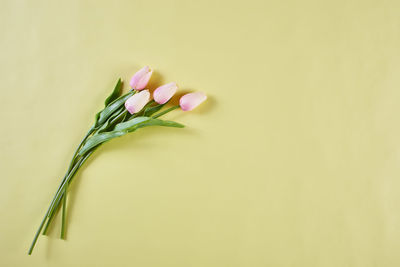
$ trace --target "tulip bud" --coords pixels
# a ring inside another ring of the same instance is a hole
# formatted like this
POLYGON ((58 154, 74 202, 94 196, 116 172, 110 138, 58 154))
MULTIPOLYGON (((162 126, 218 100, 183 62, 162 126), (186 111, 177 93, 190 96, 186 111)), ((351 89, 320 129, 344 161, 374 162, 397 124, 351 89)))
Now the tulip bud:
POLYGON ((164 104, 169 101, 171 97, 175 94, 178 87, 177 86, 174 82, 173 82, 161 86, 156 89, 153 94, 154 101, 158 103, 159 104, 164 104))
POLYGON ((183 111, 188 111, 192 110, 199 105, 204 101, 208 98, 207 97, 204 93, 200 92, 196 92, 194 93, 190 93, 185 95, 180 98, 180 106, 183 111))
POLYGON ((147 85, 152 74, 153 70, 149 70, 151 69, 147 66, 146 66, 142 68, 142 69, 135 73, 130 82, 131 89, 140 90, 144 89, 147 85))
POLYGON ((138 112, 143 109, 143 108, 148 102, 150 98, 150 94, 148 90, 144 90, 140 92, 135 94, 126 100, 125 105, 126 108, 130 114, 133 114, 138 112))

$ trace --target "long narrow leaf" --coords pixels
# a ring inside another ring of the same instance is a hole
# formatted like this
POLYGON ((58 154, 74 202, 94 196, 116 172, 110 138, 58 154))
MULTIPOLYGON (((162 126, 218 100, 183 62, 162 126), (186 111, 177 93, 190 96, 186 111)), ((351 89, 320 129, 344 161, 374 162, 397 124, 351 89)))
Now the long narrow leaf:
POLYGON ((87 140, 79 152, 78 155, 82 156, 83 155, 91 149, 95 147, 100 144, 112 139, 123 135, 126 134, 125 132, 115 131, 111 132, 106 132, 98 134, 95 135, 87 140))
POLYGON ((169 127, 184 128, 184 125, 173 121, 163 120, 150 118, 150 120, 146 121, 135 126, 135 130, 141 128, 151 126, 158 126, 169 127))
POLYGON ((149 126, 158 126, 173 127, 182 128, 185 126, 184 125, 171 121, 162 120, 158 119, 154 119, 149 117, 141 116, 142 117, 137 117, 125 122, 117 124, 114 129, 114 131, 124 131, 131 132, 136 130, 137 129, 149 126))
POLYGON ((119 123, 115 126, 114 131, 128 131, 131 129, 132 129, 139 124, 151 120, 151 119, 152 118, 140 116, 142 117, 136 117, 132 119, 125 122, 119 123))
POLYGON ((112 102, 100 112, 96 115, 96 122, 95 127, 99 127, 98 126, 103 124, 110 116, 112 114, 122 106, 128 98, 135 94, 136 91, 130 91, 130 92, 118 98, 112 102))
POLYGON ((143 116, 147 116, 150 117, 155 113, 162 109, 163 108, 165 104, 158 104, 158 105, 146 108, 144 111, 143 116))
POLYGON ((101 144, 110 140, 124 135, 130 132, 132 132, 140 128, 151 126, 157 126, 172 127, 183 128, 185 125, 171 121, 166 121, 158 119, 155 119, 147 117, 137 117, 128 121, 119 123, 115 126, 114 130, 110 132, 105 132, 96 134, 88 139, 87 140, 79 152, 79 155, 82 156, 93 148, 101 144))
POLYGON ((98 128, 97 133, 99 133, 107 131, 110 127, 110 126, 115 118, 119 117, 121 113, 123 113, 125 111, 125 107, 123 106, 122 106, 111 115, 110 116, 105 123, 101 125, 99 129, 98 128))
POLYGON ((146 117, 138 117, 129 121, 122 123, 117 124, 114 130, 114 131, 109 132, 105 132, 96 134, 88 139, 87 140, 79 152, 79 155, 83 155, 91 149, 95 147, 100 144, 110 140, 114 138, 119 137, 129 132, 129 129, 133 129, 136 125, 148 120, 150 120, 150 118, 146 117))
POLYGON ((106 98, 105 103, 105 107, 120 96, 120 94, 122 87, 122 82, 121 78, 119 78, 115 87, 111 94, 106 98))

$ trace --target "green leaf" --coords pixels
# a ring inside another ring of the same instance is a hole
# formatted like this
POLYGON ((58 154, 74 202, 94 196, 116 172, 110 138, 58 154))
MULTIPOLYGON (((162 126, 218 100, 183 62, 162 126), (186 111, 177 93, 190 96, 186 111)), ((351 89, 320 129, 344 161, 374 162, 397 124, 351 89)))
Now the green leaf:
POLYGON ((95 126, 96 128, 100 125, 107 121, 108 118, 123 105, 128 98, 135 94, 136 91, 130 91, 130 92, 118 98, 112 102, 106 107, 96 115, 96 121, 95 126))
POLYGON ((107 129, 109 130, 113 129, 115 125, 119 123, 124 121, 128 113, 128 112, 125 108, 124 106, 124 111, 122 112, 117 116, 111 120, 107 129))
POLYGON ((147 116, 150 117, 155 113, 162 109, 163 108, 165 104, 158 104, 158 105, 151 107, 147 107, 144 111, 143 116, 147 116))
POLYGON ((150 119, 139 124, 135 126, 135 130, 141 128, 151 126, 158 126, 169 127, 184 128, 184 125, 173 121, 163 120, 151 118, 150 119))
POLYGON ((184 125, 171 121, 162 120, 158 119, 154 119, 149 117, 141 116, 142 117, 137 117, 125 122, 120 123, 115 126, 114 131, 124 131, 131 132, 136 130, 140 128, 151 126, 158 126, 173 127, 182 128, 185 126, 184 125))
POLYGON ((122 82, 121 78, 119 78, 112 93, 109 95, 105 101, 105 107, 113 101, 119 97, 122 89, 122 82))
POLYGON ((138 117, 126 122, 117 124, 115 129, 114 130, 114 131, 109 132, 105 132, 96 134, 88 139, 87 140, 79 152, 79 155, 83 155, 91 149, 102 143, 103 143, 117 137, 124 135, 129 132, 130 132, 131 127, 133 129, 135 125, 143 122, 150 119, 151 118, 145 117, 138 117))
POLYGON ((93 127, 97 127, 98 126, 98 122, 100 115, 101 111, 99 112, 95 115, 95 123, 93 127))
POLYGON ((115 126, 114 131, 128 131, 128 132, 138 125, 139 124, 147 121, 151 119, 152 118, 146 117, 137 117, 125 122, 119 123, 115 126))
POLYGON ((113 124, 112 122, 121 115, 125 111, 125 107, 123 106, 121 106, 118 110, 111 115, 110 116, 106 122, 102 124, 98 130, 97 129, 97 133, 99 133, 107 131, 108 129, 112 129, 111 127, 115 125, 115 123, 113 124))
POLYGON ((172 127, 183 128, 184 125, 171 121, 166 121, 158 119, 154 119, 149 117, 145 117, 137 117, 125 122, 118 123, 115 127, 113 131, 109 132, 105 132, 96 134, 88 139, 82 147, 78 154, 78 155, 82 156, 93 148, 97 146, 114 138, 122 136, 130 132, 132 132, 140 128, 151 126, 157 126, 172 127))
POLYGON ((114 131, 112 132, 106 132, 97 134, 89 138, 85 143, 79 152, 78 155, 82 156, 83 155, 91 149, 95 147, 100 144, 112 139, 123 135, 127 133, 126 132, 114 131))

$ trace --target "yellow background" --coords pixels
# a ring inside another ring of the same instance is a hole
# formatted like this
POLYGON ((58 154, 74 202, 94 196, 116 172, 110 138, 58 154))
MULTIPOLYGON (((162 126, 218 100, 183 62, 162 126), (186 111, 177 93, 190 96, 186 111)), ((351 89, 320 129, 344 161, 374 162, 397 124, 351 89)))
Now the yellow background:
POLYGON ((276 267, 283 266, 326 267, 359 266, 398 267, 400 263, 400 2, 395 0, 374 0, 284 1, 276 0, 218 1, 212 0, 190 1, 81 1, 2 0, 0 4, 0 120, 1 124, 0 153, 0 266, 205 266, 276 267), (187 125, 186 129, 148 128, 103 145, 81 171, 71 189, 69 202, 67 241, 58 240, 60 221, 51 229, 49 237, 41 236, 31 257, 27 255, 28 247, 76 146, 93 121, 93 117, 120 76, 128 82, 132 74, 145 64, 156 69, 150 88, 175 80, 183 91, 205 91, 210 99, 193 112, 174 111, 167 117, 187 125))

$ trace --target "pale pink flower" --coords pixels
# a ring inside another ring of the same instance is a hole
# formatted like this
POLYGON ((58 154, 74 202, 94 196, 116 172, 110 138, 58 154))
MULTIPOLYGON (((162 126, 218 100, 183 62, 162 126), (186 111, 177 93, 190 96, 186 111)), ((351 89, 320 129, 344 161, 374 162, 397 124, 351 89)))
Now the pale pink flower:
POLYGON ((164 104, 170 100, 171 98, 176 92, 178 88, 176 84, 177 83, 172 82, 161 86, 156 89, 153 94, 154 101, 160 104, 164 104))
POLYGON ((130 114, 133 114, 138 112, 143 109, 143 108, 148 102, 150 98, 150 94, 148 90, 144 90, 140 92, 135 94, 126 100, 125 105, 126 108, 130 114))
POLYGON ((183 111, 188 111, 192 110, 199 105, 204 101, 208 98, 207 97, 204 93, 200 92, 197 92, 193 93, 189 93, 185 95, 180 98, 180 106, 183 111))
POLYGON ((148 66, 146 66, 142 68, 142 69, 135 73, 131 79, 130 84, 131 88, 137 90, 141 90, 145 88, 146 87, 153 72, 148 66))

